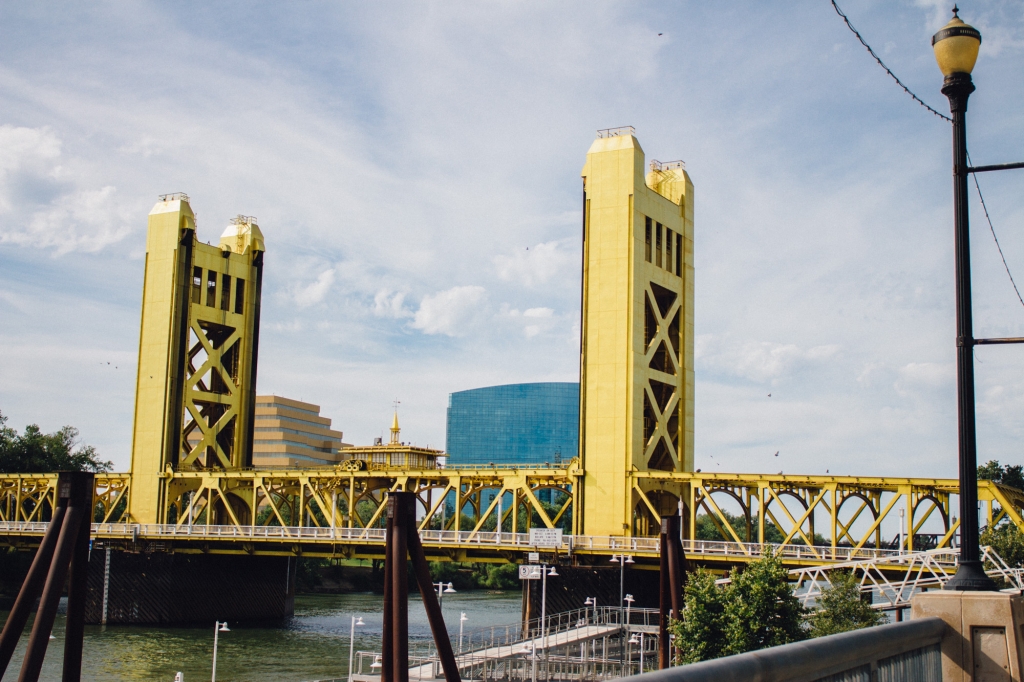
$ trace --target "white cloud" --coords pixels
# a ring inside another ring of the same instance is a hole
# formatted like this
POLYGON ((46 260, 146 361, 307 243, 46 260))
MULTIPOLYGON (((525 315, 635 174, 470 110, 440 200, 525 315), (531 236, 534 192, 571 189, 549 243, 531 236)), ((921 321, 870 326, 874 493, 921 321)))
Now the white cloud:
POLYGON ((383 289, 378 291, 374 298, 374 307, 373 312, 375 316, 388 318, 399 319, 413 316, 412 312, 404 306, 404 301, 406 294, 403 292, 393 292, 387 289, 383 289))
MULTIPOLYGON (((565 273, 578 257, 565 251, 556 240, 525 248, 510 255, 497 255, 493 260, 497 268, 498 275, 502 280, 509 281, 529 287, 545 284, 558 275, 565 273)), ((578 265, 572 272, 573 277, 577 276, 578 265)))
POLYGON ((485 288, 478 286, 458 286, 423 298, 411 324, 413 328, 418 329, 427 334, 442 334, 450 336, 464 336, 467 332, 467 327, 473 323, 478 316, 486 295, 485 288))
POLYGON ((531 308, 524 311, 522 316, 533 318, 550 318, 553 316, 554 310, 546 307, 539 307, 537 308, 531 308))
POLYGON ((951 395, 951 391, 955 377, 955 370, 952 364, 924 362, 907 363, 899 369, 898 378, 894 385, 896 392, 903 397, 909 397, 915 395, 934 395, 940 392, 951 395))
POLYGON ((333 268, 321 272, 315 281, 305 286, 300 286, 295 289, 293 297, 297 305, 302 308, 308 307, 321 302, 329 291, 335 280, 335 271, 333 268))
POLYGON ((95 252, 120 241, 132 231, 129 213, 117 200, 115 187, 110 185, 95 189, 80 188, 58 162, 61 157, 62 142, 49 127, 31 128, 0 125, 0 242, 39 248, 53 248, 58 255, 74 251, 95 252))
POLYGON ((792 375, 806 367, 824 363, 835 356, 840 348, 833 344, 815 346, 805 349, 793 344, 782 344, 755 340, 738 341, 730 337, 719 339, 709 335, 702 335, 698 340, 696 352, 701 368, 725 375, 757 382, 772 382, 792 375))

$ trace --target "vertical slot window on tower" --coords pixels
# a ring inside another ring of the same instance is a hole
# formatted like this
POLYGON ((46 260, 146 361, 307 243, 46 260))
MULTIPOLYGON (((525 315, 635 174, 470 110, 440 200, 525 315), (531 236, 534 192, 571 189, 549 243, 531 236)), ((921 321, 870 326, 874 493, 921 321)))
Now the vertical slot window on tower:
POLYGON ((245 280, 241 278, 236 278, 235 293, 235 299, 234 312, 237 314, 242 314, 244 310, 245 292, 245 280))
POLYGON ((230 309, 231 281, 231 276, 227 274, 222 274, 220 305, 221 310, 227 311, 230 309))
POLYGON ((217 274, 215 271, 209 270, 207 273, 207 288, 206 305, 210 307, 216 307, 217 274))
POLYGON ((675 273, 678 277, 682 275, 682 242, 681 235, 677 233, 676 237, 675 266, 675 273))
POLYGON ((645 217, 645 260, 650 263, 652 260, 652 221, 650 217, 645 217))
POLYGON ((673 231, 666 227, 666 243, 665 268, 671 273, 673 270, 673 260, 672 256, 673 250, 673 231))
POLYGON ((193 267, 193 274, 192 289, 191 298, 191 302, 197 304, 201 304, 202 284, 202 267, 193 267))
POLYGON ((656 223, 655 242, 655 264, 659 267, 661 267, 663 262, 662 253, 662 224, 659 222, 656 223))

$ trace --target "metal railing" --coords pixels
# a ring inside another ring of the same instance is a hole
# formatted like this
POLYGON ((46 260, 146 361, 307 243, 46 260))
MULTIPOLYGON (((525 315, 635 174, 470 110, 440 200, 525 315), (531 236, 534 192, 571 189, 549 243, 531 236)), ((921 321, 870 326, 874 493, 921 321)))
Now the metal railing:
MULTIPOLYGON (((329 543, 351 543, 384 544, 385 528, 354 528, 342 527, 234 525, 101 523, 92 525, 93 537, 136 540, 203 539, 274 541, 303 541, 329 543)), ((723 541, 683 540, 683 548, 687 556, 714 556, 752 558, 760 557, 767 548, 772 548, 780 558, 815 563, 835 563, 862 560, 902 563, 906 554, 894 549, 836 547, 795 544, 780 545, 723 541)), ((561 546, 544 548, 589 552, 658 555, 660 548, 659 536, 644 537, 565 535, 561 546)), ((421 530, 420 537, 424 544, 435 546, 493 546, 535 549, 528 533, 421 530)), ((49 522, 0 521, 0 533, 43 535, 49 522)), ((958 555, 957 549, 931 550, 934 563, 949 566, 955 565, 958 555)))
POLYGON ((869 680, 881 682, 894 682, 906 680, 942 680, 940 644, 946 625, 940 618, 918 619, 843 633, 643 674, 632 678, 636 682, 720 682, 724 680, 758 680, 762 682, 780 682, 784 680, 869 680))
POLYGON ((624 126, 620 127, 597 130, 597 137, 600 139, 635 134, 635 128, 632 126, 624 126))
MULTIPOLYGON (((621 609, 609 606, 601 606, 594 608, 585 608, 547 615, 545 619, 547 626, 546 633, 549 637, 578 628, 594 625, 621 625, 624 619, 629 625, 654 627, 658 625, 659 610, 655 609, 636 608, 630 609, 621 609)), ((455 643, 457 652, 461 655, 469 655, 489 649, 513 645, 543 637, 541 618, 534 618, 521 625, 494 626, 474 629, 463 634, 462 648, 458 650, 458 642, 455 643)))

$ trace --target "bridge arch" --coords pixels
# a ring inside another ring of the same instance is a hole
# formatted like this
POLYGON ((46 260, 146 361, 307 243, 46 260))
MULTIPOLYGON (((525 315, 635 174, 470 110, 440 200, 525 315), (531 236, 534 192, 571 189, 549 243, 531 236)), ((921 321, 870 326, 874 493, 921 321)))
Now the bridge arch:
MULTIPOLYGON (((773 490, 774 495, 767 496, 762 514, 765 526, 765 543, 780 542, 789 534, 791 529, 786 529, 783 525, 792 515, 797 522, 807 512, 809 505, 805 499, 792 490, 784 489, 780 490, 773 490), (802 509, 798 514, 794 514, 784 502, 783 498, 794 498, 802 509), (773 504, 777 507, 784 507, 788 515, 781 519, 776 514, 770 514, 773 504), (773 526, 782 537, 777 538, 769 531, 773 526)), ((814 513, 810 513, 799 527, 813 544, 815 540, 814 513)), ((789 542, 793 544, 800 544, 804 542, 798 531, 794 533, 789 542)))
POLYGON ((860 541, 854 538, 852 534, 852 526, 858 519, 860 514, 866 509, 871 513, 873 523, 878 517, 878 509, 873 500, 863 493, 854 491, 846 491, 841 500, 836 506, 836 515, 837 525, 834 531, 837 535, 835 545, 842 545, 845 537, 850 546, 856 546, 860 541), (845 504, 854 498, 860 500, 861 506, 847 523, 841 519, 841 512, 845 504))

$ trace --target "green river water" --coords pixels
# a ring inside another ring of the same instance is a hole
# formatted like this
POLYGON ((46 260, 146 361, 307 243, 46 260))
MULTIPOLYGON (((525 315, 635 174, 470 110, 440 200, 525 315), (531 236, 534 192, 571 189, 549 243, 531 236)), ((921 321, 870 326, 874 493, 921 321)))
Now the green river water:
MULTIPOLYGON (((356 629, 355 651, 379 651, 382 625, 381 594, 346 594, 342 595, 298 595, 294 617, 276 627, 252 627, 228 623, 231 631, 218 635, 217 680, 224 682, 241 681, 294 682, 345 677, 347 673, 351 616, 362 616, 365 626, 356 629)), ((82 680, 156 680, 172 682, 176 672, 183 672, 185 682, 210 681, 213 643, 213 622, 207 627, 86 626, 82 680)), ((442 609, 454 645, 457 641, 460 612, 467 613, 466 630, 519 623, 521 598, 519 592, 493 593, 468 591, 445 595, 442 609)), ((409 622, 411 652, 425 651, 432 641, 425 613, 417 595, 410 595, 409 622)), ((55 625, 41 679, 60 680, 63 647, 64 617, 60 613, 55 625)), ((28 637, 26 630, 3 681, 17 680, 28 637)))

